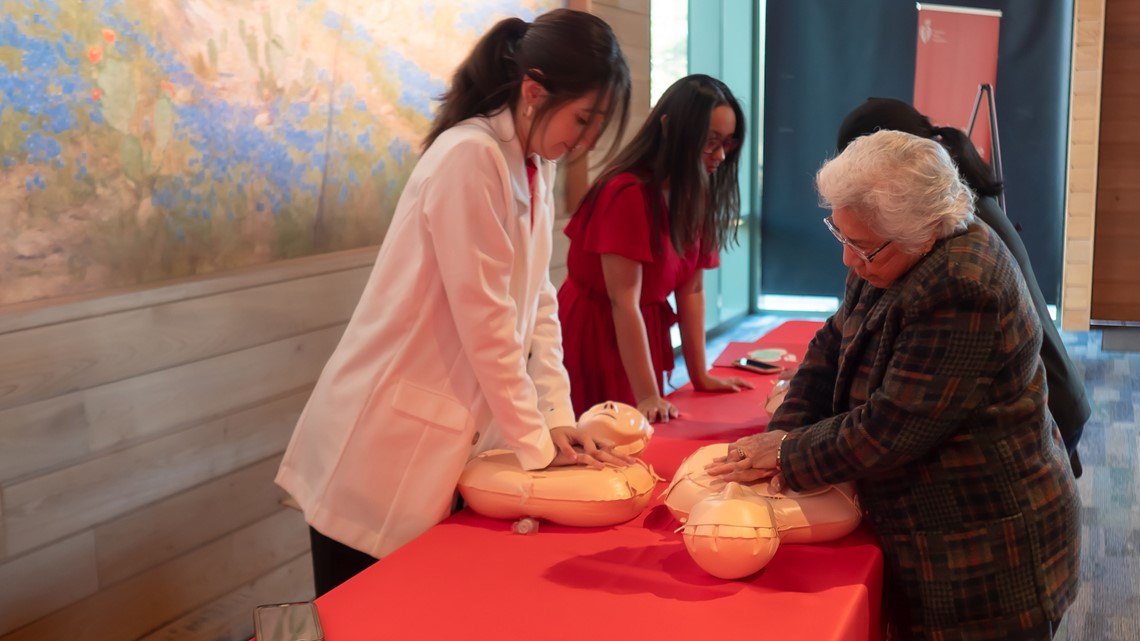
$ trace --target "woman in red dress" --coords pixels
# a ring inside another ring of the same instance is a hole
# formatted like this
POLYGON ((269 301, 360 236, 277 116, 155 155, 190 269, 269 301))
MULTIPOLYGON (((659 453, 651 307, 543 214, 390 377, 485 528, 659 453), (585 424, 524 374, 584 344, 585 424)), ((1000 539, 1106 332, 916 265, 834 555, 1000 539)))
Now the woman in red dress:
POLYGON ((664 372, 672 371, 674 360, 669 328, 679 320, 684 358, 694 389, 705 391, 737 391, 751 385, 739 378, 720 379, 707 374, 705 349, 703 269, 718 267, 718 252, 733 240, 740 201, 737 175, 740 143, 745 133, 744 113, 723 81, 699 73, 678 80, 663 95, 634 138, 596 180, 564 232, 570 237, 567 278, 558 294, 565 363, 571 382, 571 395, 576 414, 602 401, 617 401, 637 406, 652 422, 677 416, 677 409, 663 397, 664 372), (676 313, 666 298, 675 293, 676 313))

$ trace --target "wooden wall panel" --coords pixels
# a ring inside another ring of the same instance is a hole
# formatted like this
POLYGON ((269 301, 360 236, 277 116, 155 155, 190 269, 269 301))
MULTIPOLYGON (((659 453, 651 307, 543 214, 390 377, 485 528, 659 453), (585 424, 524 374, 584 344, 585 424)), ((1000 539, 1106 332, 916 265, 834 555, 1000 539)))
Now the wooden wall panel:
POLYGON ((552 283, 555 288, 559 288, 566 279, 568 272, 568 268, 565 266, 556 267, 552 266, 550 270, 550 278, 552 283))
MULTIPOLYGON (((614 8, 620 9, 644 16, 648 16, 650 12, 650 8, 651 0, 593 0, 592 5, 597 11, 601 6, 608 6, 614 8)), ((633 23, 635 28, 641 27, 638 23, 633 23)))
POLYGON ((0 565, 0 581, 3 597, 0 601, 0 634, 16 628, 96 592, 98 585, 95 563, 94 538, 91 532, 84 532, 10 563, 0 565))
POLYGON ((207 358, 287 338, 312 328, 332 325, 343 321, 343 310, 355 305, 369 272, 366 267, 350 271, 326 274, 286 282, 277 287, 235 291, 84 319, 77 321, 0 334, 0 350, 8 366, 0 372, 0 410, 164 369, 185 362, 207 358), (321 298, 326 304, 315 306, 307 303, 321 298))
POLYGON ((283 509, 273 515, 200 547, 188 554, 109 587, 74 604, 1 637, 0 641, 99 641, 117 639, 134 640, 229 593, 302 555, 308 548, 307 531, 299 513, 289 509, 283 509))
POLYGON ((311 563, 308 554, 297 557, 254 582, 201 607, 152 633, 142 637, 137 641, 246 641, 254 635, 252 612, 257 605, 308 600, 313 599, 313 584, 311 563))
POLYGON ((189 624, 217 609, 232 623, 250 601, 271 602, 312 595, 306 528, 298 512, 280 507, 284 493, 272 484, 278 461, 314 381, 336 343, 362 289, 375 249, 298 261, 162 288, 52 305, 7 307, 0 310, 0 581, 0 640, 132 641, 163 628, 170 635, 192 635, 189 624))
POLYGON ((51 468, 65 461, 78 460, 89 452, 84 408, 78 404, 47 401, 7 411, 0 411, 0 483, 39 470, 51 468))
POLYGON ((1066 221, 1064 241, 1063 287, 1060 305, 1060 319, 1063 328, 1071 330, 1088 330, 1091 313, 1091 293, 1093 266, 1090 248, 1093 240, 1096 218, 1096 187, 1101 103, 1102 57, 1105 0, 1074 0, 1073 48, 1071 72, 1068 171, 1066 190, 1066 221))
POLYGON ((86 450, 92 453, 143 437, 156 436, 168 430, 194 423, 285 393, 314 382, 343 331, 343 325, 339 324, 288 339, 76 392, 0 412, 0 425, 6 441, 10 438, 27 445, 23 450, 0 450, 0 480, 10 480, 35 469, 43 469, 71 461, 80 433, 86 436, 86 450), (36 443, 38 437, 61 434, 70 446, 66 451, 56 449, 52 441, 36 443))
MULTIPOLYGON (((203 541, 210 541, 277 512, 287 494, 273 483, 281 456, 276 455, 194 487, 179 494, 95 527, 96 565, 103 586, 110 585, 191 551, 203 541)), ((284 444, 273 435, 278 444, 284 444)))
POLYGON ((148 504, 283 451, 308 394, 306 387, 301 393, 295 393, 241 412, 129 448, 125 448, 86 462, 4 487, 3 494, 7 510, 5 518, 7 532, 6 557, 36 548, 59 537, 91 527, 148 504))
POLYGON ((1140 253, 1136 249, 1140 243, 1140 134, 1140 4, 1132 0, 1107 0, 1105 4, 1104 61, 1100 117, 1100 139, 1097 175, 1097 214, 1092 257, 1091 322, 1140 324, 1140 253))
POLYGON ((219 276, 196 277, 168 282, 159 287, 145 286, 114 292, 105 292, 11 305, 0 307, 0 334, 27 329, 68 322, 130 310, 150 307, 237 290, 252 292, 261 287, 273 287, 289 281, 324 274, 347 271, 360 267, 370 267, 374 262, 378 247, 366 248, 279 262, 273 264, 236 269, 219 276))

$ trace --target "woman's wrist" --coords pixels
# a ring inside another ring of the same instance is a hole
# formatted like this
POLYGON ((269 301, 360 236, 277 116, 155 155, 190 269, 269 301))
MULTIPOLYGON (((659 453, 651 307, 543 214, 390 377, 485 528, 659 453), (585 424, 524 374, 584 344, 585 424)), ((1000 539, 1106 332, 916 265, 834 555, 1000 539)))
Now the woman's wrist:
POLYGON ((663 396, 655 389, 650 392, 643 394, 634 394, 637 404, 650 401, 658 401, 663 399, 663 396))
POLYGON ((700 390, 706 388, 712 377, 706 370, 694 370, 689 372, 690 380, 695 389, 700 390))
POLYGON ((782 463, 782 445, 790 433, 786 431, 781 437, 777 444, 776 448, 775 467, 776 471, 781 473, 783 472, 782 463))

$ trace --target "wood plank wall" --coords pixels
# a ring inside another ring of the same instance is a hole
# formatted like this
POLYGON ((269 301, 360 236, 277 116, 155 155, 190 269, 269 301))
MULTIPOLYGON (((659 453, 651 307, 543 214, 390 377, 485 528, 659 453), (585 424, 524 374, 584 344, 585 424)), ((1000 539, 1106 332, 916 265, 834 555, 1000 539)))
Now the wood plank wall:
POLYGON ((1140 221, 1140 3, 1135 0, 1107 0, 1104 11, 1103 65, 1098 164, 1096 188, 1096 226, 1093 250, 1092 322, 1125 323, 1140 326, 1140 221))
MULTIPOLYGON (((307 259, 114 295, 0 308, 0 641, 238 641, 252 636, 252 609, 256 604, 312 598, 312 584, 306 527, 298 512, 280 506, 284 496, 271 482, 296 418, 356 303, 375 255, 375 248, 307 259)), ((616 29, 631 66, 634 86, 630 127, 635 130, 649 107, 649 0, 571 1, 599 14, 616 29)), ((566 238, 559 232, 552 275, 559 284, 565 273, 566 238)))
POLYGON ((1064 242, 1063 288, 1060 304, 1060 318, 1062 327, 1069 330, 1088 330, 1090 320, 1093 265, 1093 240, 1096 216, 1096 191, 1101 89, 1101 68, 1104 26, 1104 0, 1074 0, 1073 49, 1071 68, 1070 113, 1064 242))
POLYGON ((260 603, 312 598, 307 531, 298 512, 280 506, 284 495, 271 481, 298 414, 359 297, 375 253, 375 248, 295 261, 247 271, 100 298, 6 308, 0 315, 0 588, 0 638, 4 641, 246 639, 252 634, 251 608, 260 603))

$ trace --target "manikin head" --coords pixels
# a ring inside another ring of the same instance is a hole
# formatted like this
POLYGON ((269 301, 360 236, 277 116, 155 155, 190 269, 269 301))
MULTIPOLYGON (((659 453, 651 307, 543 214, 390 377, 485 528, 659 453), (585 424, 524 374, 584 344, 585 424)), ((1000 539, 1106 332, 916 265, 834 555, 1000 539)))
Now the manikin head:
POLYGON ((623 455, 635 455, 644 450, 653 433, 653 429, 643 414, 634 407, 626 404, 610 401, 593 406, 581 415, 577 424, 577 429, 587 431, 591 436, 615 443, 615 453, 623 455))

